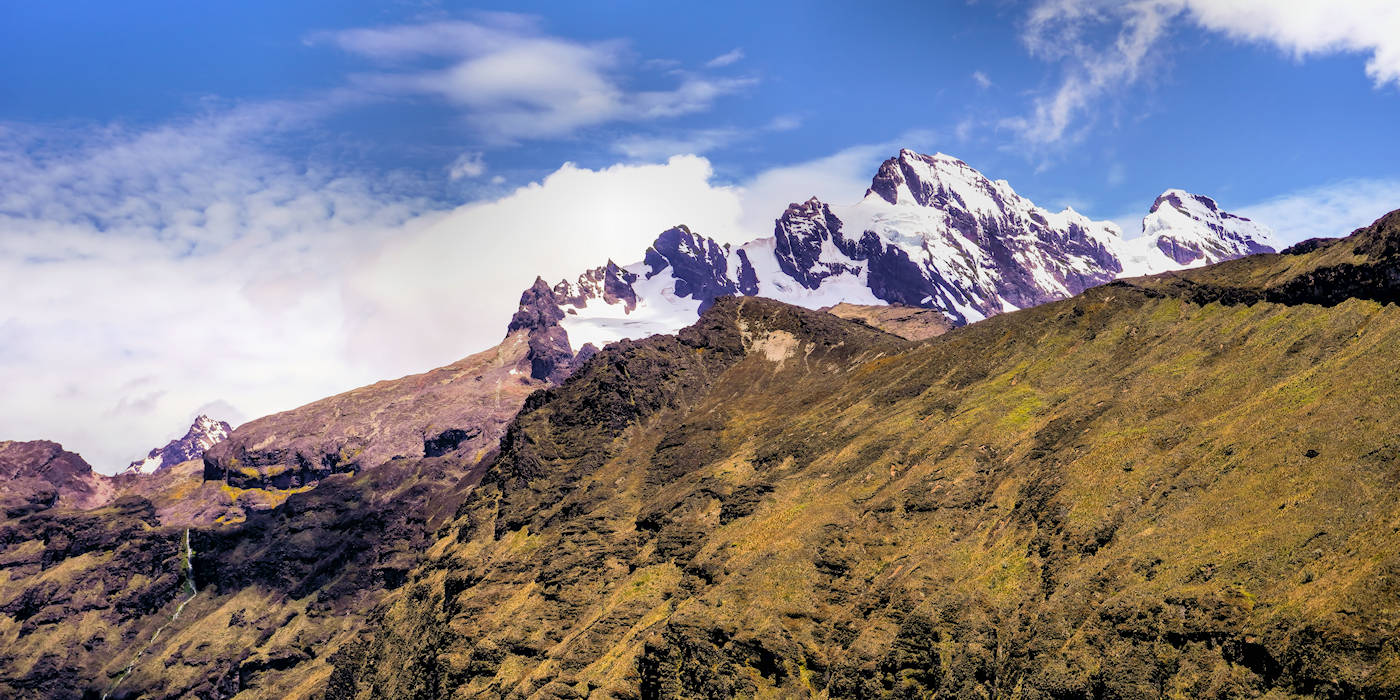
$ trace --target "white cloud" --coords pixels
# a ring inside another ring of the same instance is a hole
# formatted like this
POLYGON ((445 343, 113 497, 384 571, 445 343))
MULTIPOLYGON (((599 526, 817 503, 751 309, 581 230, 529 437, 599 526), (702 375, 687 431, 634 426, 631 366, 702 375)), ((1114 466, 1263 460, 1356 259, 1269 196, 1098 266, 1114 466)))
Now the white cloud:
POLYGON ((0 276, 7 284, 0 302, 0 377, 13 401, 0 402, 0 439, 55 438, 109 472, 186 428, 191 410, 222 400, 253 416, 279 410, 382 376, 385 368, 364 363, 344 341, 347 306, 335 279, 359 250, 411 225, 421 204, 374 189, 367 181, 292 165, 263 154, 253 135, 286 115, 275 109, 258 108, 139 133, 110 129, 87 135, 8 128, 0 146, 0 276), (81 138, 77 150, 53 151, 48 144, 70 144, 81 138))
POLYGON ((1335 237, 1348 235, 1356 229, 1368 225, 1385 214, 1400 207, 1400 179, 1354 179, 1303 189, 1240 208, 1235 212, 1271 227, 1282 242, 1289 244, 1315 237, 1335 237))
POLYGON ((1294 0, 1287 2, 1276 0, 1187 0, 1192 19, 1202 26, 1238 39, 1272 44, 1301 58, 1311 55, 1343 52, 1367 54, 1366 73, 1379 87, 1390 83, 1400 88, 1400 4, 1391 0, 1294 0))
POLYGON ((1379 88, 1389 83, 1400 87, 1400 3, 1386 0, 1041 0, 1030 12, 1022 39, 1033 56, 1064 65, 1063 77, 1054 91, 1034 99, 1030 114, 1001 121, 1025 143, 1039 147, 1067 145, 1080 141, 1101 110, 1101 102, 1140 80, 1171 47, 1165 40, 1175 25, 1185 21, 1237 39, 1271 44, 1298 57, 1344 52, 1368 54, 1366 71, 1379 88))
POLYGON ((451 180, 458 180, 464 178, 475 178, 484 174, 487 169, 484 159, 484 154, 480 152, 470 152, 460 155, 449 167, 449 176, 451 180))
POLYGON ((768 125, 769 130, 781 132, 794 130, 800 128, 803 123, 803 119, 797 115, 781 115, 774 118, 768 125))
POLYGON ((744 52, 740 47, 715 57, 706 63, 707 67, 714 68, 728 66, 738 62, 746 56, 744 52))
POLYGON ((755 84, 752 78, 717 78, 676 70, 677 83, 666 89, 637 90, 628 88, 625 71, 629 64, 626 44, 616 41, 586 43, 544 34, 530 18, 498 13, 474 22, 456 21, 321 33, 308 38, 311 43, 329 43, 382 64, 387 69, 354 77, 360 89, 375 93, 433 95, 462 108, 466 119, 488 139, 502 144, 524 139, 565 137, 580 129, 608 123, 662 119, 708 110, 718 98, 755 84))
POLYGON ((1118 187, 1125 183, 1127 179, 1127 172, 1125 166, 1120 162, 1114 162, 1108 167, 1105 177, 1105 183, 1111 187, 1118 187))
POLYGON ((979 70, 973 72, 971 76, 975 83, 980 87, 984 89, 990 88, 993 84, 993 82, 985 72, 979 70))
POLYGON ((789 131, 802 127, 802 119, 794 115, 780 115, 764 125, 756 128, 742 129, 734 127, 723 127, 685 130, 656 134, 631 134, 613 142, 611 149, 631 160, 660 161, 675 155, 701 155, 756 138, 765 133, 789 131))

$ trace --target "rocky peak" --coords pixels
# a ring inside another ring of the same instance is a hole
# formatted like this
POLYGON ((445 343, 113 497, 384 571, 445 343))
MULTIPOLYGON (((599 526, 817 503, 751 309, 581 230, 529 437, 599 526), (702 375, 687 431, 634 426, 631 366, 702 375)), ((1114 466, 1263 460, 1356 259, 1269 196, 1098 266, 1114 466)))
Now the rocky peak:
POLYGON ((1004 209, 1002 180, 995 183, 960 159, 941 153, 925 155, 903 148, 898 156, 887 160, 880 166, 867 193, 877 195, 890 204, 907 204, 932 207, 956 206, 961 208, 988 211, 1004 209))
POLYGON ((60 504, 70 507, 87 508, 96 506, 105 499, 104 479, 93 472, 92 467, 78 454, 65 450, 60 444, 48 440, 23 441, 0 441, 0 510, 0 514, 11 517, 60 504))
POLYGON ((152 449, 144 459, 134 461, 121 473, 128 474, 151 474, 159 470, 187 461, 201 458, 207 450, 226 439, 233 430, 229 424, 201 414, 194 421, 184 436, 171 441, 164 446, 152 449))
POLYGON ((1153 273, 1184 267, 1193 267, 1258 253, 1276 252, 1277 243, 1270 229, 1249 219, 1223 210, 1213 198, 1179 189, 1168 189, 1157 197, 1143 222, 1143 236, 1128 242, 1124 247, 1128 257, 1144 259, 1150 263, 1143 269, 1133 270, 1137 274, 1153 273), (1152 263, 1154 251, 1166 258, 1152 263))
POLYGON ((1151 207, 1148 213, 1156 213, 1162 205, 1167 204, 1178 210, 1189 215, 1188 202, 1202 207, 1211 212, 1218 212, 1219 208, 1215 200, 1207 196, 1194 194, 1178 189, 1173 188, 1167 190, 1157 197, 1151 207))
POLYGON ((674 294, 679 297, 687 297, 701 301, 700 311, 706 310, 716 297, 738 292, 735 280, 730 277, 728 261, 729 246, 721 245, 709 237, 698 235, 682 225, 663 231, 645 254, 644 261, 648 268, 646 278, 651 279, 669 268, 674 279, 674 294))
POLYGON ((839 246, 845 242, 841 234, 842 223, 828 205, 813 197, 805 202, 791 204, 776 221, 774 230, 776 259, 780 269, 807 289, 817 290, 825 278, 847 272, 858 273, 858 266, 822 261, 822 254, 828 244, 839 246))

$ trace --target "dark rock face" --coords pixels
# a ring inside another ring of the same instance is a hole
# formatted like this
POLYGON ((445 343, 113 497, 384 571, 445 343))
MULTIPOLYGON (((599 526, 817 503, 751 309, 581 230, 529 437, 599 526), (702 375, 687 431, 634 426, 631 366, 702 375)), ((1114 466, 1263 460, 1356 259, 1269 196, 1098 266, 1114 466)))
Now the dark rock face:
POLYGON ((637 302, 637 297, 632 285, 638 278, 635 274, 623 270, 610 259, 603 269, 603 297, 606 303, 616 303, 621 301, 629 312, 635 309, 637 302))
POLYGON ((1183 265, 1190 263, 1203 257, 1205 253, 1199 247, 1193 244, 1180 242, 1164 237, 1157 241, 1158 248, 1166 255, 1177 263, 1183 265))
POLYGON ((445 431, 434 437, 424 441, 424 457, 440 457, 458 448, 462 443, 478 436, 481 432, 479 428, 463 429, 454 428, 445 431))
MULTIPOLYGON (((572 370, 571 362, 573 355, 566 334, 558 324, 564 317, 560 295, 541 278, 537 278, 533 286, 522 293, 519 306, 508 327, 508 334, 522 330, 528 331, 531 377, 538 380, 548 380, 552 377, 565 376, 572 370)), ((635 294, 630 297, 635 306, 635 294)))
POLYGON ((0 521, 0 567, 5 581, 0 586, 0 616, 18 627, 18 641, 13 647, 0 651, 0 695, 7 697, 62 698, 100 695, 107 681, 100 671, 114 653, 123 652, 127 642, 118 631, 135 632, 132 622, 159 613, 181 593, 182 578, 179 573, 180 532, 160 527, 151 503, 141 498, 123 496, 104 508, 84 512, 54 509, 0 521), (44 640, 70 638, 79 620, 87 620, 101 631, 79 644, 44 644, 44 640), (44 651, 35 664, 16 662, 34 653, 35 645, 44 651))
POLYGON ((1338 238, 1329 238, 1319 237, 1305 240, 1279 251, 1280 254, 1287 255, 1302 255, 1326 248, 1330 247, 1335 244, 1339 243, 1342 239, 1338 238))
POLYGON ((741 249, 736 252, 739 260, 738 281, 737 287, 740 294, 752 296, 758 294, 759 288, 759 281, 754 268, 748 257, 747 252, 741 249))
POLYGON ((871 185, 866 194, 874 193, 889 203, 898 204, 898 189, 900 185, 905 184, 905 177, 900 158, 889 158, 882 163, 873 179, 871 185))
POLYGON ((571 350, 567 335, 563 328, 556 325, 531 331, 529 338, 529 356, 531 367, 530 375, 533 379, 556 382, 567 376, 574 368, 573 362, 574 354, 571 350))
POLYGON ((519 307, 508 327, 508 332, 528 331, 530 375, 533 379, 557 383, 570 374, 578 364, 567 335, 559 323, 565 316, 563 304, 586 307, 588 299, 602 296, 607 303, 624 303, 629 311, 635 308, 637 301, 632 284, 637 278, 609 261, 607 266, 590 271, 581 276, 576 292, 566 281, 551 288, 540 278, 522 294, 519 307))
POLYGON ((103 478, 93 472, 92 467, 77 454, 64 450, 60 444, 49 441, 40 440, 26 442, 0 441, 0 508, 26 512, 61 503, 67 507, 86 508, 97 506, 103 499, 100 486, 103 478))
POLYGON ((829 242, 851 255, 847 250, 852 245, 842 236, 841 221, 832 212, 829 206, 812 197, 807 202, 790 205, 775 223, 775 248, 778 265, 782 271, 808 289, 818 289, 825 278, 844 273, 858 273, 859 268, 838 263, 822 263, 820 259, 824 242, 829 242))
POLYGON ((728 277, 727 251, 712 239, 692 233, 686 226, 678 226, 661 233, 651 247, 646 251, 644 261, 651 270, 646 277, 651 278, 668 268, 675 279, 675 295, 682 297, 689 297, 701 301, 700 312, 708 308, 715 298, 737 292, 736 284, 728 277))
POLYGON ((225 449, 210 450, 204 457, 204 480, 209 481, 223 481, 236 488, 294 489, 315 483, 333 474, 354 472, 361 468, 359 461, 347 455, 354 455, 363 450, 365 442, 352 440, 333 451, 309 453, 284 449, 252 450, 241 444, 225 449))
MULTIPOLYGON (((1150 208, 1149 213, 1156 212, 1164 204, 1180 209, 1185 206, 1181 196, 1173 192, 1169 192, 1157 197, 1150 208)), ((1218 205, 1212 198, 1202 195, 1194 195, 1194 199, 1203 205, 1211 212, 1220 212, 1218 205)))
POLYGON ((532 331, 554 325, 564 318, 564 313, 560 308, 554 292, 542 278, 537 277, 533 285, 522 293, 517 312, 513 316, 507 330, 508 333, 523 330, 532 331))

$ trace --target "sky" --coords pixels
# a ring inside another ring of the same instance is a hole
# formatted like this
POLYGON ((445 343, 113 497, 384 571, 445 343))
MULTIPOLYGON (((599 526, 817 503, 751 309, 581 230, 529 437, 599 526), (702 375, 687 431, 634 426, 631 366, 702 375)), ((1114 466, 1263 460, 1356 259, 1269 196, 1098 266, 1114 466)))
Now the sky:
POLYGON ((560 2, 87 2, 5 3, 0 9, 0 418, 0 439, 53 439, 109 474, 182 432, 200 411, 235 424, 371 382, 431 369, 497 343, 520 295, 538 274, 555 281, 606 262, 635 262, 658 232, 678 223, 729 243, 767 235, 786 204, 813 196, 841 205, 859 200, 880 162, 904 148, 955 155, 1046 208, 1117 221, 1132 236, 1156 195, 1173 186, 1200 193, 1272 227, 1284 241, 1348 233, 1400 204, 1400 4, 1389 0, 1082 0, 750 3, 560 2))

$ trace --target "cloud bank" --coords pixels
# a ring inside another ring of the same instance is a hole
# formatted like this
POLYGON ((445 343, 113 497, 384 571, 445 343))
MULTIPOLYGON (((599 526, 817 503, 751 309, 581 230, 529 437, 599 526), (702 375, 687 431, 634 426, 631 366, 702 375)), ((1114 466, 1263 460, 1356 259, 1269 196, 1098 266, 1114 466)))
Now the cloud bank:
MULTIPOLYGON (((114 127, 76 132, 0 126, 0 277, 8 281, 0 305, 0 380, 18 401, 0 402, 0 439, 55 439, 109 473, 181 432, 201 407, 234 421, 265 415, 361 385, 438 366, 497 343, 522 291, 539 274, 554 282, 612 258, 624 264, 636 260, 661 230, 682 223, 721 240, 740 241, 768 233, 785 203, 817 194, 849 201, 859 197, 886 144, 763 175, 742 186, 717 182, 708 160, 691 154, 594 170, 570 164, 499 198, 446 209, 377 185, 377 178, 297 163, 264 146, 270 134, 306 118, 298 105, 237 109, 140 132, 114 127)), ((466 178, 486 167, 470 152, 456 164, 466 178)))

